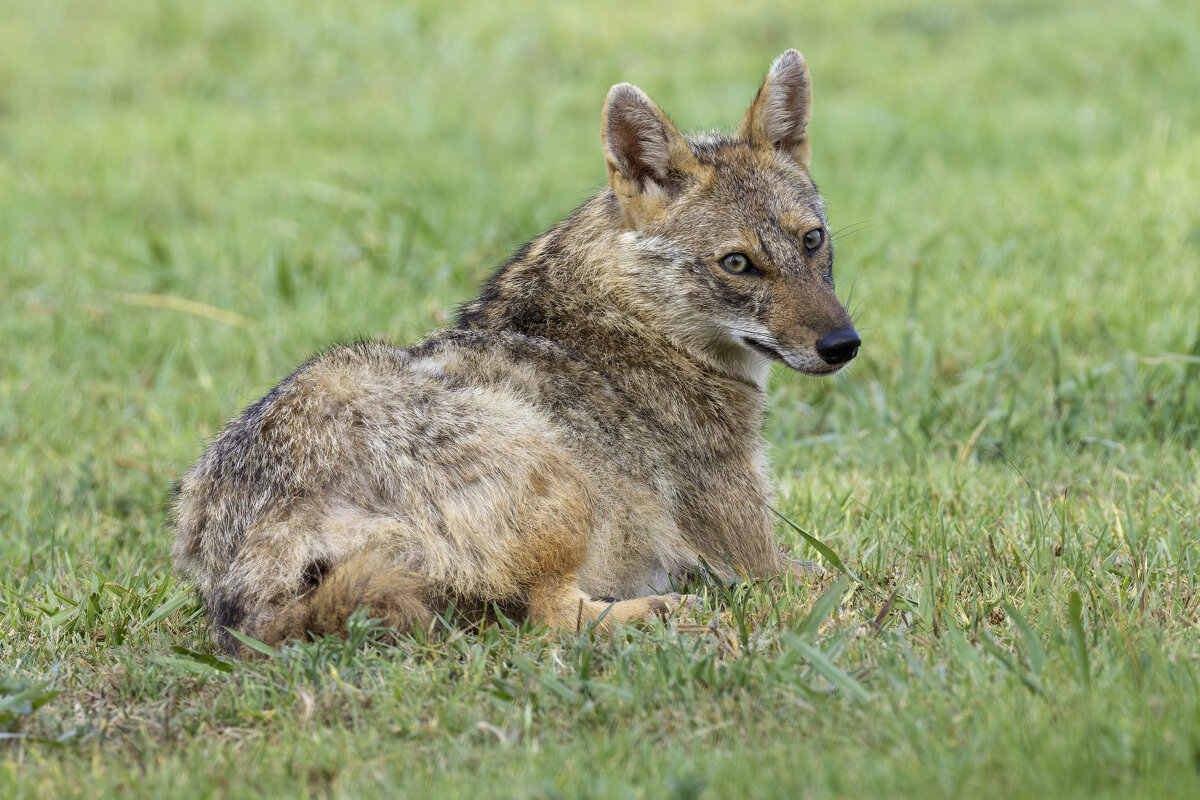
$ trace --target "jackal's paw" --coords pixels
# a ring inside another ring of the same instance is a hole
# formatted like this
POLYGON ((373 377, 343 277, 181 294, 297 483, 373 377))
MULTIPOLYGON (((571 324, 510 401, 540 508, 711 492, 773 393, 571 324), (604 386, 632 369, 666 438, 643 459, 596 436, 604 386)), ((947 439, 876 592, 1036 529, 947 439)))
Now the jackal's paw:
POLYGON ((792 559, 789 565, 792 574, 799 582, 807 584, 818 583, 830 575, 829 571, 816 562, 812 561, 792 559))
POLYGON ((685 595, 677 593, 670 593, 646 598, 648 604, 652 613, 664 617, 669 616, 677 612, 689 612, 699 607, 701 602, 695 595, 685 595))

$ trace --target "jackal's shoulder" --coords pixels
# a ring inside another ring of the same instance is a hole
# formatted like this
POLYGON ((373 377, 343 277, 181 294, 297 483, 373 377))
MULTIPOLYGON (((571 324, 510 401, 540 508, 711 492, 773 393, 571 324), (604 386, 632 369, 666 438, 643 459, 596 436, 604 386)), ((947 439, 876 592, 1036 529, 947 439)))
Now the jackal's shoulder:
POLYGON ((296 380, 303 382, 329 374, 392 376, 405 380, 433 377, 441 379, 449 385, 492 381, 496 376, 515 369, 538 370, 553 373, 565 370, 577 374, 588 369, 570 344, 509 330, 442 329, 414 344, 398 345, 382 340, 358 340, 333 345, 302 364, 284 383, 296 380))

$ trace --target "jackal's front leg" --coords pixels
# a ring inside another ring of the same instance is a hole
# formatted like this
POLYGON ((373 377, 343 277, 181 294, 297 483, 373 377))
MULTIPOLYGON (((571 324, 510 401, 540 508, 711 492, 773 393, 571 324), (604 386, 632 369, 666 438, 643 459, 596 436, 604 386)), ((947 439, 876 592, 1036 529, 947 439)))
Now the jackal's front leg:
POLYGON ((697 602, 694 596, 675 593, 655 595, 627 600, 608 601, 588 595, 572 582, 545 588, 531 594, 528 611, 531 619, 544 622, 551 628, 578 632, 588 625, 598 622, 597 628, 604 633, 610 633, 616 623, 634 623, 667 616, 682 608, 689 608, 697 602))

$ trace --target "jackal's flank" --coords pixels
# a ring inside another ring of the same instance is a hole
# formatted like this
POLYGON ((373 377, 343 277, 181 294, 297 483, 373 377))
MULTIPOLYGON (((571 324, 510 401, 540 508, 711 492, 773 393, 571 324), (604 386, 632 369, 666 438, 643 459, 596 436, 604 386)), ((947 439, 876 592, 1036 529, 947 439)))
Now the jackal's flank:
POLYGON ((674 610, 688 598, 662 592, 701 565, 765 578, 794 568, 774 540, 762 436, 767 370, 773 360, 813 376, 833 373, 854 357, 861 342, 833 288, 831 243, 821 200, 809 176, 810 78, 801 54, 791 49, 777 59, 735 134, 685 136, 640 89, 623 83, 608 91, 601 124, 609 184, 566 220, 521 249, 460 312, 456 325, 405 349, 374 341, 336 346, 309 361, 229 424, 180 482, 174 504, 177 566, 196 580, 221 643, 238 650, 226 627, 274 644, 289 638, 343 630, 347 616, 361 605, 401 630, 427 626, 452 602, 457 609, 498 607, 565 629, 600 619, 603 627, 674 610))

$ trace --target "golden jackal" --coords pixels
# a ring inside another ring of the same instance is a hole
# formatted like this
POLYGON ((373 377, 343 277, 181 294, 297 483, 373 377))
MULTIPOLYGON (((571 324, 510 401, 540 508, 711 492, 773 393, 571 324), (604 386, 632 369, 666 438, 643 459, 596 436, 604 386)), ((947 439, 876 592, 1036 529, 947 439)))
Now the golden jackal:
POLYGON ((335 346, 309 361, 227 426, 177 486, 175 560, 196 581, 222 644, 239 650, 227 627, 273 644, 289 638, 344 630, 347 616, 360 605, 402 631, 428 625, 445 608, 501 608, 565 629, 600 619, 603 627, 675 610, 688 598, 662 592, 701 564, 756 577, 776 576, 793 567, 774 540, 762 437, 767 369, 774 360, 811 376, 834 373, 855 356, 861 342, 833 289, 831 244, 821 199, 809 175, 810 78, 801 53, 791 49, 777 59, 735 134, 685 136, 640 89, 619 83, 607 94, 601 122, 609 184, 560 224, 519 250, 461 310, 456 325, 405 349, 374 341, 335 346))

